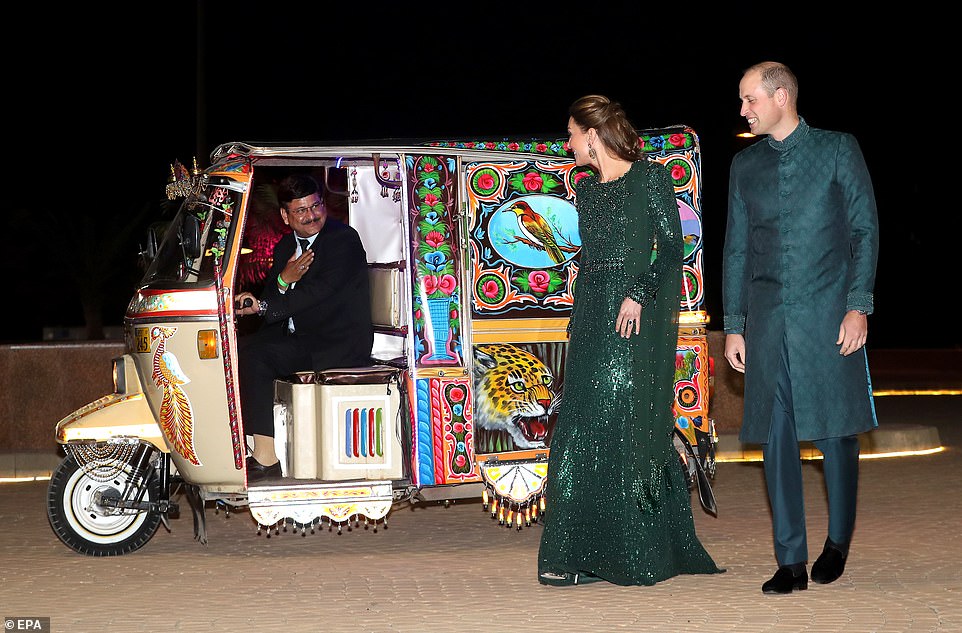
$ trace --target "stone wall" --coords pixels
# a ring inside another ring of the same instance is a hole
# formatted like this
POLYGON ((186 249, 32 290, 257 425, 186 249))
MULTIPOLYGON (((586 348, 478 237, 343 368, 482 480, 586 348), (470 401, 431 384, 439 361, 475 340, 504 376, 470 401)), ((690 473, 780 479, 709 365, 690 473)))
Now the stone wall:
POLYGON ((86 404, 112 391, 111 359, 124 353, 124 344, 119 341, 87 341, 83 342, 0 345, 0 451, 58 451, 59 447, 54 438, 56 424, 64 417, 86 404))

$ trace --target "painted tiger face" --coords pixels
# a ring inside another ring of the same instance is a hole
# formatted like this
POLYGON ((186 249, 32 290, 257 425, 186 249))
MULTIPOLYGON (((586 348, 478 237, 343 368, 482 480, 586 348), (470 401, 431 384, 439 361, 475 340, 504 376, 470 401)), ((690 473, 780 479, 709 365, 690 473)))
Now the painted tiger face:
POLYGON ((518 347, 508 344, 485 344, 474 347, 475 409, 475 423, 479 428, 491 431, 506 431, 519 449, 544 448, 548 429, 548 417, 555 409, 559 399, 553 388, 554 376, 548 367, 534 355, 518 347))

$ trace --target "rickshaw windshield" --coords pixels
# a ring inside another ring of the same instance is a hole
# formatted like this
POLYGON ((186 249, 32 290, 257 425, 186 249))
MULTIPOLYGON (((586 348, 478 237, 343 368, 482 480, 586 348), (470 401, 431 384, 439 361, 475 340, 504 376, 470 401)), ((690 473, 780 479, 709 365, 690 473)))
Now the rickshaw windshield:
POLYGON ((241 193, 218 183, 211 183, 191 193, 185 200, 175 218, 165 227, 159 246, 143 280, 144 285, 168 284, 185 285, 210 285, 214 282, 215 261, 221 257, 233 235, 233 211, 241 205, 241 193))

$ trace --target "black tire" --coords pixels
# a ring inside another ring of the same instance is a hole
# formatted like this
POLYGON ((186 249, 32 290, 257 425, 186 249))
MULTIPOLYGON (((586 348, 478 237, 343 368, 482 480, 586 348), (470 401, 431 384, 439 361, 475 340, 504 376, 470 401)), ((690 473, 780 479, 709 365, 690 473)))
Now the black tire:
MULTIPOLYGON (((69 454, 55 470, 48 486, 47 509, 48 519, 53 530, 62 542, 76 552, 91 556, 116 556, 130 553, 139 549, 149 541, 157 531, 161 518, 159 514, 144 511, 123 513, 115 509, 104 508, 95 502, 95 493, 110 494, 119 497, 126 484, 132 469, 129 464, 125 464, 117 475, 106 482, 89 477, 69 454)), ((152 478, 143 497, 143 501, 156 501, 159 495, 159 484, 157 478, 152 478)))

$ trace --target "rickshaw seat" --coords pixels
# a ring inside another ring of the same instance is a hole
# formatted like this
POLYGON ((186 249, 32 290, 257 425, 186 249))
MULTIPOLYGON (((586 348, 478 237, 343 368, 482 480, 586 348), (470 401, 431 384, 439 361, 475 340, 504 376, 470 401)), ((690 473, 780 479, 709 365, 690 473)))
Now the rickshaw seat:
POLYGON ((370 366, 341 368, 333 368, 325 370, 297 372, 291 381, 301 384, 336 385, 385 384, 395 380, 399 369, 393 366, 380 364, 375 364, 370 366))

